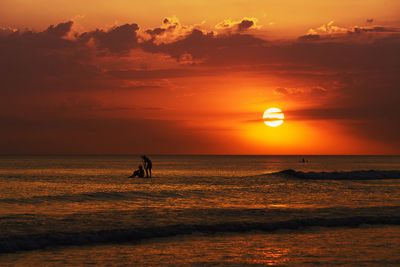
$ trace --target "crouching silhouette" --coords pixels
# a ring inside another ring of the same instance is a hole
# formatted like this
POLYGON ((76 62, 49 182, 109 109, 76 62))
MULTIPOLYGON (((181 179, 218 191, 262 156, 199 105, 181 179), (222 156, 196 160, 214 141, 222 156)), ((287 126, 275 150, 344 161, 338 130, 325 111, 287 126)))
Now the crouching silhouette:
POLYGON ((138 167, 138 170, 134 171, 133 174, 129 177, 132 178, 136 177, 143 178, 144 176, 144 171, 142 166, 140 164, 138 167))

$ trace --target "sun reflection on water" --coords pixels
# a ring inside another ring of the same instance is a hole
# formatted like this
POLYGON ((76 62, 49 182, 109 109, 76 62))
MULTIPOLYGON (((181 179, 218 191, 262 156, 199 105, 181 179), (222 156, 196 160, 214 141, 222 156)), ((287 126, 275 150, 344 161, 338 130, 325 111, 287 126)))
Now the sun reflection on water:
POLYGON ((281 248, 267 247, 267 248, 255 250, 253 256, 255 259, 250 260, 249 263, 256 264, 261 264, 268 265, 270 266, 283 264, 288 261, 288 259, 287 254, 288 256, 290 250, 285 248, 281 248))

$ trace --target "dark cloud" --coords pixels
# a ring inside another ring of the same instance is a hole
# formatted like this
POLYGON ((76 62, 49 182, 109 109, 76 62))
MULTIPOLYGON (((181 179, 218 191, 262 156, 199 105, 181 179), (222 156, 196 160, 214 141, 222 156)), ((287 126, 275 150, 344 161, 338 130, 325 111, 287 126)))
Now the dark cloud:
POLYGON ((6 34, 0 35, 0 76, 1 82, 0 95, 21 94, 25 92, 32 92, 39 94, 47 91, 60 92, 96 90, 126 89, 139 89, 154 88, 158 86, 136 85, 126 85, 123 80, 118 80, 106 73, 102 60, 102 56, 113 56, 118 62, 118 58, 133 49, 138 47, 137 24, 128 24, 113 28, 107 31, 97 30, 80 34, 72 34, 71 30, 73 23, 67 22, 52 26, 41 32, 23 31, 10 31, 6 34), (95 47, 89 42, 95 42, 95 47))
POLYGON ((250 28, 254 25, 254 22, 250 20, 243 20, 236 26, 238 27, 238 31, 242 31, 246 30, 250 28))
POLYGON ((146 33, 150 34, 151 36, 162 35, 164 32, 165 34, 166 29, 164 28, 156 28, 152 29, 146 30, 146 33))
POLYGON ((354 27, 352 30, 348 31, 348 34, 353 34, 370 33, 396 33, 400 32, 400 30, 399 28, 389 27, 377 26, 373 26, 375 27, 354 27))
POLYGON ((305 35, 298 37, 299 40, 306 41, 311 41, 320 40, 321 38, 321 36, 317 34, 309 34, 305 35))
POLYGON ((150 35, 150 36, 154 38, 155 37, 162 35, 165 33, 169 32, 173 32, 178 26, 179 25, 178 23, 174 23, 174 24, 169 26, 165 28, 158 27, 156 28, 146 30, 145 32, 150 35))
MULTIPOLYGON (((363 41, 348 40, 346 36, 322 40, 318 37, 310 36, 304 37, 299 41, 280 43, 275 43, 247 34, 222 34, 216 35, 211 32, 205 33, 199 30, 193 30, 190 34, 176 41, 157 45, 151 41, 143 43, 141 47, 146 51, 153 53, 165 53, 178 60, 185 54, 190 54, 193 59, 201 59, 204 65, 223 65, 230 66, 269 64, 312 66, 316 68, 327 68, 339 70, 364 69, 392 69, 399 66, 400 56, 397 52, 399 48, 399 33, 392 36, 383 36, 363 41), (309 42, 303 42, 305 38, 309 42)), ((383 29, 369 29, 377 32, 383 29)))
POLYGON ((197 58, 201 58, 207 54, 207 50, 210 42, 214 41, 213 33, 204 34, 202 31, 195 29, 188 35, 183 39, 173 42, 174 43, 156 45, 151 42, 144 43, 143 47, 146 51, 154 53, 164 53, 168 54, 177 59, 179 59, 183 54, 190 53, 193 57, 197 58))
POLYGON ((86 42, 92 39, 96 42, 97 46, 101 49, 106 49, 114 53, 126 53, 130 50, 137 47, 138 43, 137 32, 139 28, 137 24, 126 24, 121 26, 115 27, 107 31, 102 30, 98 30, 81 34, 78 38, 86 42))
MULTIPOLYGON (((190 34, 181 39, 171 43, 156 45, 151 42, 144 43, 142 47, 146 51, 154 53, 164 53, 169 55, 178 60, 185 54, 190 54, 193 59, 205 59, 206 61, 214 61, 219 60, 223 57, 228 56, 238 60, 248 56, 257 57, 249 50, 254 49, 259 50, 266 41, 250 35, 241 34, 225 35, 221 35, 215 36, 213 32, 205 33, 195 28, 190 34)), ((230 60, 226 58, 221 59, 226 61, 224 62, 228 65, 230 60)))
MULTIPOLYGON (((357 41, 357 39, 347 39, 350 38, 359 38, 364 35, 371 39, 376 39, 380 37, 373 35, 382 34, 399 33, 400 29, 395 27, 375 26, 361 27, 357 26, 349 29, 344 28, 340 28, 340 31, 337 32, 328 30, 324 32, 316 33, 315 31, 312 33, 298 37, 298 41, 321 41, 342 42, 346 41, 348 42, 353 41, 357 41)), ((364 39, 358 39, 363 42, 368 41, 364 39)))
POLYGON ((143 80, 161 79, 187 77, 196 76, 209 75, 213 73, 208 70, 201 69, 185 68, 180 68, 178 69, 168 69, 146 70, 125 70, 111 71, 107 73, 111 75, 120 79, 143 80))
POLYGON ((62 23, 61 23, 57 25, 56 26, 52 25, 45 31, 44 30, 43 34, 46 34, 54 38, 60 38, 66 36, 71 30, 73 23, 72 21, 68 21, 70 22, 62 23))
POLYGON ((383 142, 391 142, 393 146, 400 148, 400 125, 396 122, 400 121, 400 105, 398 105, 398 101, 400 89, 400 77, 394 74, 368 73, 370 74, 358 74, 352 80, 343 76, 343 74, 338 75, 339 85, 335 90, 337 96, 324 105, 314 107, 309 109, 291 110, 285 111, 288 120, 334 120, 338 121, 357 136, 383 142))
POLYGON ((374 21, 374 20, 372 17, 371 19, 367 19, 366 22, 367 23, 373 23, 374 21))
POLYGON ((23 92, 35 90, 39 93, 39 91, 48 90, 61 90, 66 87, 70 88, 81 87, 90 79, 98 77, 99 73, 92 64, 92 52, 90 48, 81 44, 75 40, 65 38, 71 30, 72 22, 67 22, 55 26, 51 26, 43 32, 36 33, 31 31, 21 32, 17 32, 4 36, 0 36, 0 76, 1 82, 0 95, 7 94, 22 94, 23 92))
POLYGON ((242 32, 247 30, 251 28, 257 28, 256 24, 257 20, 256 18, 244 18, 239 22, 232 21, 230 20, 226 20, 217 24, 216 27, 217 29, 221 29, 228 33, 231 32, 242 32))

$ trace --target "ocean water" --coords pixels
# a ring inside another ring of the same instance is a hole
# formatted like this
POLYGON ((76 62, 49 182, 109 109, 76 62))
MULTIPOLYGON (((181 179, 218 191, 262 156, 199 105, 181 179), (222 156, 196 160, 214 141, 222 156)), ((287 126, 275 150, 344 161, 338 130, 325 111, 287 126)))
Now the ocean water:
POLYGON ((202 266, 206 265, 229 266, 262 266, 267 265, 290 266, 299 265, 400 266, 400 156, 304 156, 306 162, 301 161, 303 156, 150 156, 153 162, 153 175, 152 179, 128 178, 140 162, 140 156, 0 156, 0 266, 77 266, 81 265, 118 266, 202 266))

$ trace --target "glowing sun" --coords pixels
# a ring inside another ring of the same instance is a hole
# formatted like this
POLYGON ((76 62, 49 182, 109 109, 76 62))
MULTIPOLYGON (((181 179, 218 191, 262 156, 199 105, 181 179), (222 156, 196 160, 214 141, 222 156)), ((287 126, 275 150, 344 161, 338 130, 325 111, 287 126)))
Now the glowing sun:
POLYGON ((281 125, 284 121, 284 115, 280 109, 278 108, 270 108, 266 110, 263 115, 264 123, 269 126, 272 127, 276 127, 281 125))

